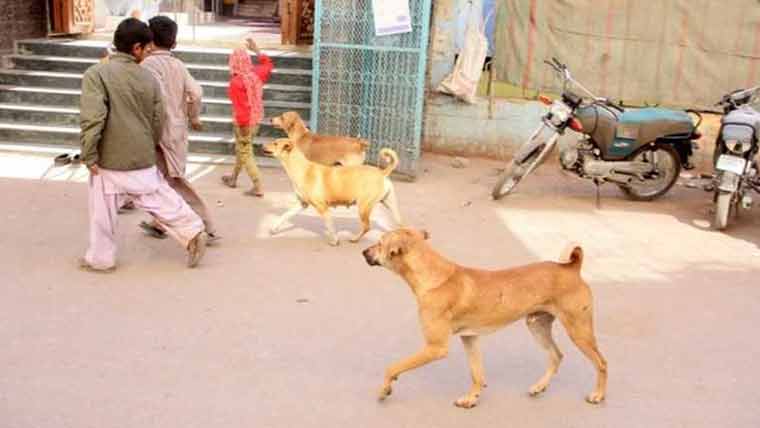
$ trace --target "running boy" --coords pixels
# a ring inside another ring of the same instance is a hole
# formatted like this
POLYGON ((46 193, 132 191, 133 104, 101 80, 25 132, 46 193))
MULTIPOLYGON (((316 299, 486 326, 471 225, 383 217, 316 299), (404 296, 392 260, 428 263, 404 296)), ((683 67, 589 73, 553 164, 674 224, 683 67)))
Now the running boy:
MULTIPOLYGON (((153 48, 141 65, 151 72, 158 82, 162 91, 165 116, 161 138, 157 150, 157 166, 169 184, 190 206, 203 220, 210 241, 216 238, 214 225, 208 207, 185 176, 188 146, 188 122, 194 130, 202 130, 200 118, 202 93, 202 88, 190 74, 182 61, 172 55, 171 51, 175 48, 178 25, 167 16, 157 16, 150 19, 149 24, 153 37, 153 48)), ((158 224, 143 222, 140 226, 152 236, 163 238, 165 234, 158 224)))
POLYGON ((232 103, 235 139, 236 163, 232 174, 222 176, 223 183, 232 188, 236 187, 239 173, 244 167, 252 182, 253 188, 245 194, 258 197, 263 196, 260 174, 253 156, 252 138, 258 133, 259 124, 263 116, 263 85, 269 80, 273 66, 271 59, 258 48, 252 36, 248 36, 245 40, 244 46, 234 50, 229 59, 229 65, 231 76, 229 87, 229 96, 232 103), (253 66, 248 49, 255 51, 258 61, 258 66, 253 66))
POLYGON ((118 201, 127 196, 140 208, 152 215, 167 232, 188 250, 188 267, 196 266, 204 254, 207 240, 202 220, 168 184, 156 167, 156 147, 161 137, 164 113, 160 86, 150 73, 138 64, 145 56, 147 45, 153 40, 148 25, 136 19, 130 18, 121 22, 114 35, 115 53, 108 63, 95 65, 88 69, 83 78, 80 111, 82 161, 86 164, 90 172, 89 185, 89 248, 80 263, 81 268, 92 271, 112 271, 116 265, 116 233, 118 201))

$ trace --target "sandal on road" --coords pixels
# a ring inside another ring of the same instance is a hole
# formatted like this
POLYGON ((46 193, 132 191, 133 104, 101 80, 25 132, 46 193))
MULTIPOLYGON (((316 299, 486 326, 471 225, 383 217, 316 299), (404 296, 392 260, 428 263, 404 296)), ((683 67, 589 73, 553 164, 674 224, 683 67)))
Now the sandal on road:
POLYGON ((144 221, 139 224, 140 228, 148 235, 154 238, 159 239, 165 239, 167 236, 166 232, 165 232, 154 225, 144 221))
POLYGON ((236 182, 232 175, 224 175, 221 177, 221 181, 227 186, 231 188, 235 188, 237 187, 236 182))

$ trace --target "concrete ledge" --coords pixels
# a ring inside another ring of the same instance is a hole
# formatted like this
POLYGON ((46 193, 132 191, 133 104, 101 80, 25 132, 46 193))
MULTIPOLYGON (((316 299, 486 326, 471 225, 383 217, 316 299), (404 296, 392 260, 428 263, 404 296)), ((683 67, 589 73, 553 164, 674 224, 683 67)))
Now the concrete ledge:
MULTIPOLYGON (((445 95, 433 94, 428 97, 426 105, 423 141, 423 150, 447 154, 482 157, 503 160, 509 159, 517 148, 525 141, 540 124, 540 119, 547 109, 542 103, 531 101, 495 100, 493 117, 489 119, 489 104, 487 99, 480 99, 474 104, 470 105, 445 95)), ((562 137, 560 144, 573 140, 569 134, 562 137)))

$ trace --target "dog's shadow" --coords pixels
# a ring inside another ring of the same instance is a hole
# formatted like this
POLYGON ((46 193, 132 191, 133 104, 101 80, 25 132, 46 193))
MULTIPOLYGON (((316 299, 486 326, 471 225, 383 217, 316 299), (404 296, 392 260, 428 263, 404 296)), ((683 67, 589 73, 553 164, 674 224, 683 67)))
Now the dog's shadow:
MULTIPOLYGON (((303 212, 290 219, 280 227, 275 237, 297 230, 305 230, 323 237, 326 233, 326 228, 324 220, 314 209, 310 207, 303 212)), ((342 241, 351 237, 358 232, 361 226, 356 208, 332 208, 331 213, 336 232, 342 241)), ((386 213, 373 212, 370 221, 370 230, 364 238, 365 239, 373 232, 377 231, 384 232, 394 230, 397 228, 386 213)), ((276 217, 269 226, 270 227, 274 224, 282 213, 278 213, 276 217)), ((382 212, 382 208, 376 210, 382 212)))

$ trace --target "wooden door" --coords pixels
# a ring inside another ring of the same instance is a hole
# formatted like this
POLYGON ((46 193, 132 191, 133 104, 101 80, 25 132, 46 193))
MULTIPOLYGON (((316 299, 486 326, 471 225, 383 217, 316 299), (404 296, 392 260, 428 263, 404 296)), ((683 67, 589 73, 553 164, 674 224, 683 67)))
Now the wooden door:
POLYGON ((279 11, 281 22, 281 43, 285 45, 296 45, 298 41, 299 25, 300 9, 301 0, 279 0, 279 11))
POLYGON ((52 0, 51 23, 51 32, 54 34, 84 34, 91 33, 94 29, 94 0, 52 0))

